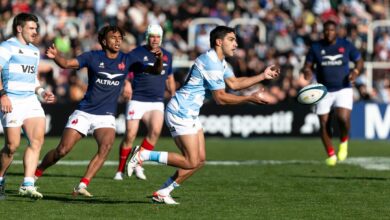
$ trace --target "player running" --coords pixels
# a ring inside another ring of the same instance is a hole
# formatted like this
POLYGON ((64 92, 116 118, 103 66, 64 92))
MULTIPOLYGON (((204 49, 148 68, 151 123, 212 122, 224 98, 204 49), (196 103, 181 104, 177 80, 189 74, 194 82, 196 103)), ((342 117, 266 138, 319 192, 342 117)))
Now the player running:
MULTIPOLYGON (((88 86, 86 94, 68 120, 60 142, 57 148, 51 150, 47 153, 38 167, 35 174, 39 178, 47 168, 53 165, 71 151, 77 142, 91 131, 98 145, 98 151, 90 162, 84 175, 81 179, 79 184, 74 189, 73 194, 76 195, 80 194, 89 197, 93 196, 86 190, 91 180, 102 166, 108 155, 115 139, 115 116, 117 108, 117 101, 131 65, 136 65, 135 60, 130 54, 125 54, 120 51, 121 44, 123 39, 124 33, 118 26, 105 26, 98 32, 98 40, 103 50, 86 52, 72 59, 65 59, 58 54, 57 49, 53 46, 48 49, 46 53, 49 58, 53 59, 61 68, 79 69, 84 67, 88 67, 88 86)), ((156 61, 154 65, 144 70, 153 73, 160 73, 162 68, 161 61, 161 51, 155 50, 156 61)))
POLYGON ((169 152, 151 151, 141 147, 137 146, 133 148, 128 166, 129 172, 144 161, 154 161, 179 168, 162 186, 160 189, 153 194, 153 201, 168 204, 178 204, 171 196, 171 192, 203 166, 206 159, 205 143, 205 139, 202 127, 199 118, 199 112, 205 97, 206 90, 211 91, 214 99, 219 105, 234 104, 239 104, 249 102, 263 104, 270 103, 271 97, 262 91, 258 91, 249 96, 239 96, 225 92, 226 83, 231 89, 238 90, 246 88, 266 79, 273 79, 279 75, 279 69, 273 66, 268 67, 263 73, 252 77, 246 77, 236 78, 234 74, 225 61, 225 57, 233 56, 237 47, 236 36, 233 28, 223 26, 219 26, 210 32, 210 41, 211 49, 197 58, 189 73, 186 82, 176 93, 167 106, 165 117, 166 123, 172 135, 177 146, 183 154, 169 152))
MULTIPOLYGON (((120 145, 119 156, 119 164, 114 180, 123 180, 123 174, 125 165, 132 148, 135 139, 138 131, 140 120, 142 120, 146 127, 148 132, 146 137, 142 141, 141 146, 148 150, 153 150, 160 135, 164 119, 164 94, 166 86, 170 96, 173 96, 175 92, 175 83, 172 71, 172 57, 169 52, 162 48, 163 56, 163 71, 158 75, 153 75, 146 72, 139 68, 130 69, 134 76, 132 84, 132 98, 127 104, 126 110, 127 114, 126 119, 126 133, 120 145)), ((161 26, 155 24, 149 25, 146 34, 146 44, 136 48, 130 53, 144 66, 152 66, 156 58, 153 51, 161 47, 163 32, 161 26)), ((136 177, 143 180, 147 180, 142 167, 139 165, 134 168, 136 177)), ((128 175, 131 176, 133 172, 129 172, 128 175)))
POLYGON ((316 75, 316 80, 326 86, 328 93, 323 99, 316 104, 315 108, 315 112, 318 116, 320 121, 320 133, 323 144, 329 157, 325 161, 327 165, 332 166, 336 165, 337 160, 342 161, 347 158, 348 150, 348 144, 350 125, 350 117, 353 106, 353 91, 351 86, 363 68, 363 61, 360 52, 354 46, 354 45, 345 39, 337 38, 337 24, 333 21, 328 21, 324 23, 324 39, 312 45, 307 55, 303 71, 306 80, 312 80, 313 69, 316 75), (340 143, 338 153, 336 157, 331 138, 330 112, 333 108, 340 130, 340 143), (350 71, 349 64, 350 61, 354 62, 354 68, 350 71), (314 68, 314 63, 317 66, 314 68))

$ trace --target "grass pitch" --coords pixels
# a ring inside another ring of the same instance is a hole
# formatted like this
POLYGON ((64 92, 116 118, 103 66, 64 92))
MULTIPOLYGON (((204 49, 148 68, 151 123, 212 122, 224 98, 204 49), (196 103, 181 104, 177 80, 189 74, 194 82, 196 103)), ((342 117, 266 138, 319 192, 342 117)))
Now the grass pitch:
MULTIPOLYGON (((350 141, 350 155, 346 162, 330 167, 324 166, 325 153, 319 139, 229 139, 207 138, 207 156, 208 164, 172 194, 175 199, 182 204, 175 206, 151 204, 151 194, 176 170, 171 167, 148 164, 144 165, 148 181, 143 181, 128 177, 123 181, 112 180, 116 170, 116 161, 118 157, 118 139, 104 167, 91 182, 88 188, 94 198, 72 197, 71 192, 85 171, 86 165, 77 165, 90 159, 96 151, 96 142, 91 138, 85 138, 78 143, 70 154, 62 160, 69 165, 58 164, 48 169, 42 178, 38 180, 39 191, 43 193, 44 198, 37 201, 17 195, 17 189, 23 178, 23 168, 20 162, 22 158, 24 147, 20 147, 7 176, 6 200, 0 201, 0 219, 388 219, 390 215, 389 201, 390 191, 390 147, 388 141, 350 141)), ((177 151, 170 137, 159 140, 157 150, 177 151)), ((58 143, 59 138, 47 138, 41 156, 58 143)))

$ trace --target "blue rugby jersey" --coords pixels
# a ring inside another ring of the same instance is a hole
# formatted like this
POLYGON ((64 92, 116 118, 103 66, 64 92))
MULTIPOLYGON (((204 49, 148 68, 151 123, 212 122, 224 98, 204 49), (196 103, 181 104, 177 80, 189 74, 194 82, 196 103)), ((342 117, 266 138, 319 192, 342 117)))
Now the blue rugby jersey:
POLYGON ((221 61, 214 50, 210 50, 205 53, 200 55, 195 61, 189 72, 186 82, 176 93, 167 106, 167 111, 182 118, 193 118, 197 117, 205 99, 206 90, 210 91, 224 89, 226 87, 224 79, 235 76, 233 72, 224 59, 221 61))
POLYGON ((108 59, 103 49, 98 51, 92 51, 84 53, 76 57, 81 68, 86 67, 88 68, 88 86, 86 94, 79 104, 77 109, 91 114, 100 115, 115 115, 117 108, 117 101, 131 65, 133 65, 135 60, 132 55, 119 52, 117 58, 113 59, 108 59))
POLYGON ((337 38, 336 43, 333 45, 328 44, 327 42, 323 40, 313 43, 306 57, 306 62, 309 63, 316 64, 314 67, 314 72, 316 76, 318 82, 326 86, 329 91, 336 91, 345 88, 351 87, 351 85, 348 78, 350 70, 349 67, 349 61, 356 61, 360 59, 361 55, 354 45, 348 41, 344 39, 337 38))
POLYGON ((172 74, 172 56, 169 52, 162 48, 163 56, 163 70, 160 75, 151 74, 144 72, 145 66, 153 66, 156 60, 154 54, 149 51, 145 46, 139 46, 130 52, 137 61, 138 65, 133 65, 129 72, 133 72, 134 77, 132 83, 133 94, 132 95, 132 100, 142 101, 147 102, 162 102, 164 99, 164 93, 166 85, 165 83, 168 76, 172 74))
POLYGON ((37 78, 39 61, 40 57, 40 53, 38 48, 31 44, 26 45, 22 43, 15 37, 6 40, 0 44, 0 66, 2 67, 2 71, 1 78, 2 76, 3 87, 9 97, 16 98, 23 98, 35 95, 35 89, 39 86, 39 82, 37 78))

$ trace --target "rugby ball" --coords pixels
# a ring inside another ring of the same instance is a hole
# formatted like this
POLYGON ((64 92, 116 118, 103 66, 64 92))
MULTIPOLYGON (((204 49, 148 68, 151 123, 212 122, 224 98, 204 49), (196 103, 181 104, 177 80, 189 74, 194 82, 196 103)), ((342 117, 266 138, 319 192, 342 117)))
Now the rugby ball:
POLYGON ((315 83, 317 84, 311 84, 302 88, 298 93, 297 97, 297 101, 302 104, 314 104, 321 100, 323 98, 324 98, 327 93, 327 90, 325 86, 319 83, 315 83))

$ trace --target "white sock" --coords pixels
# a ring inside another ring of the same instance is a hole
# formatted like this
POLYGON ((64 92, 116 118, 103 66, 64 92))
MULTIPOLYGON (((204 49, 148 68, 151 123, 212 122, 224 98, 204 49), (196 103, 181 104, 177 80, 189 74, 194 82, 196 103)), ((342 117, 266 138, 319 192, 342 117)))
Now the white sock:
POLYGON ((78 188, 81 188, 79 189, 83 188, 87 188, 87 186, 84 182, 80 182, 78 188))
POLYGON ((158 190, 159 193, 163 195, 169 195, 174 189, 179 187, 181 185, 177 184, 174 180, 168 187, 158 190))
POLYGON ((1 176, 0 179, 0 185, 1 185, 5 182, 5 178, 1 176))
POLYGON ((23 184, 21 185, 26 186, 34 186, 35 181, 34 177, 24 177, 23 184))

